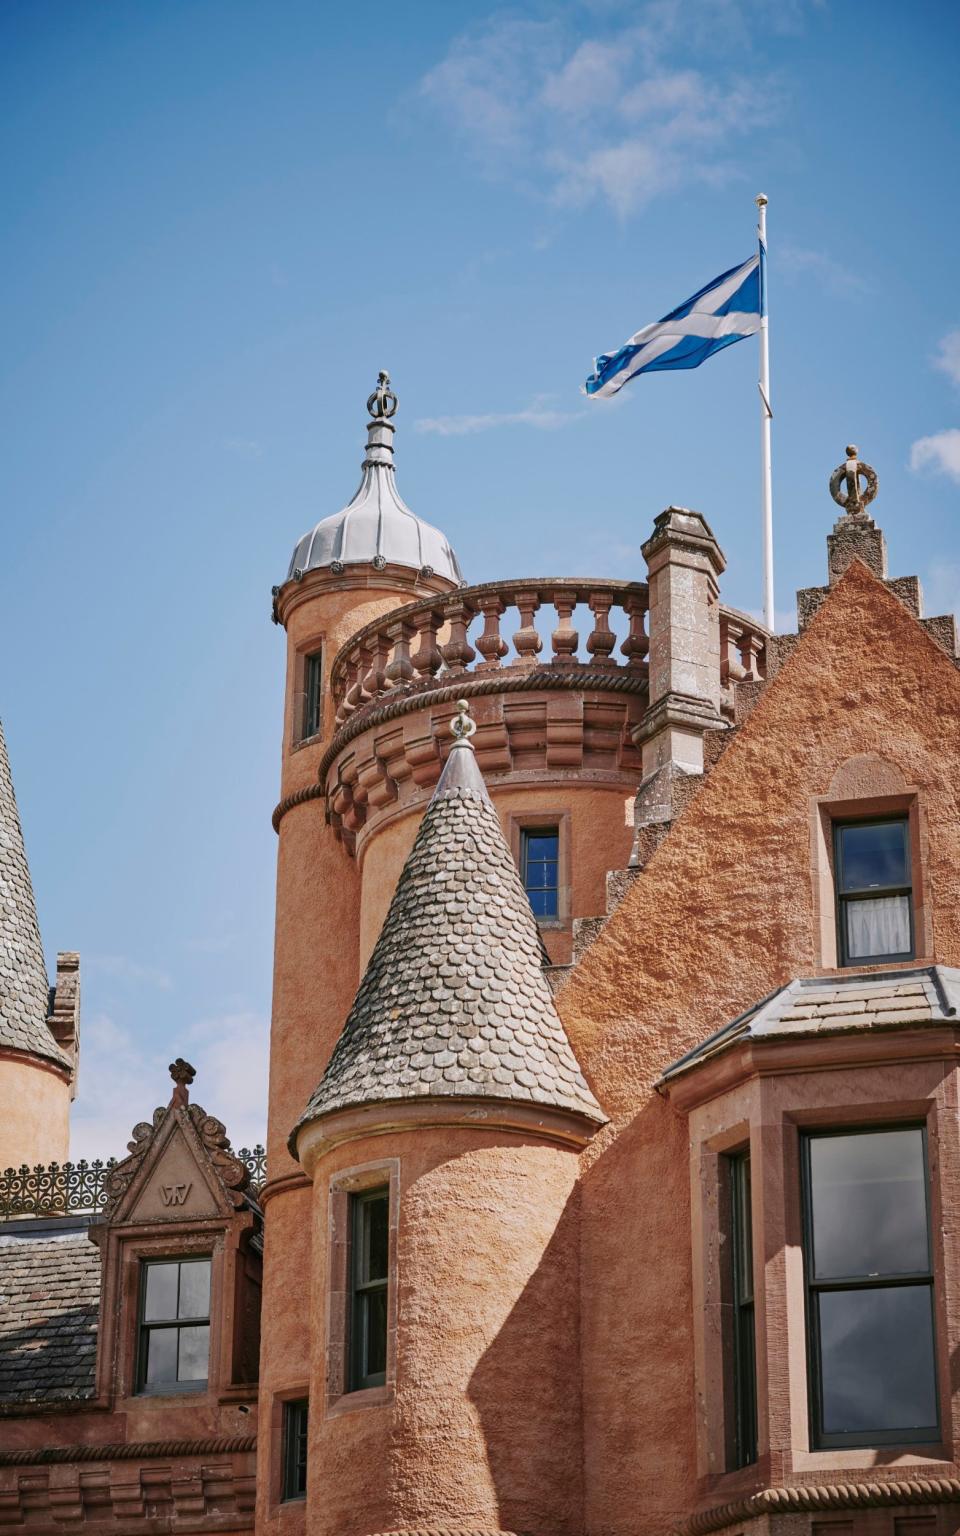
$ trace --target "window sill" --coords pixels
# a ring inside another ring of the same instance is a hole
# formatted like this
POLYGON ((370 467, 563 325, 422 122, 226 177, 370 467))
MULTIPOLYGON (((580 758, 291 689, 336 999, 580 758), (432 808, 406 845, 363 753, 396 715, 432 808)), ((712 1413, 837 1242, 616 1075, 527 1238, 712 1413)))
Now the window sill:
POLYGON ((209 1384, 206 1380, 202 1382, 186 1384, 165 1384, 154 1387, 140 1387, 132 1395, 137 1398, 146 1399, 169 1398, 181 1398, 185 1396, 195 1396, 207 1393, 209 1384))
POLYGON ((292 744, 291 751, 295 753, 304 748, 322 745, 324 738, 322 731, 309 736, 305 736, 300 738, 292 744))
POLYGON ((922 1445, 897 1445, 811 1451, 799 1449, 792 1454, 792 1473, 845 1471, 862 1471, 866 1476, 885 1466, 907 1467, 911 1466, 943 1469, 949 1469, 953 1464, 952 1448, 942 1443, 922 1445))
POLYGON ((391 1383, 384 1386, 366 1388, 348 1392, 328 1400, 325 1417, 329 1418, 352 1412, 382 1406, 392 1401, 394 1397, 394 1388, 391 1383))

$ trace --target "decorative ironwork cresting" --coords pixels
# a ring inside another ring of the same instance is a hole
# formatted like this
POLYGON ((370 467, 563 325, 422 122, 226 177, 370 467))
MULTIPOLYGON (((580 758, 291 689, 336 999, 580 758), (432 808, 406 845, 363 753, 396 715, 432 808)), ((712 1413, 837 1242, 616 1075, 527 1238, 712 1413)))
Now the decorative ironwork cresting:
MULTIPOLYGON (((108 1177, 117 1166, 117 1159, 54 1163, 32 1167, 9 1168, 0 1173, 0 1219, 88 1214, 97 1216, 108 1202, 108 1177)), ((264 1147, 259 1143, 252 1148, 242 1148, 233 1154, 248 1170, 250 1178, 249 1194, 256 1198, 266 1178, 266 1156, 264 1147)))

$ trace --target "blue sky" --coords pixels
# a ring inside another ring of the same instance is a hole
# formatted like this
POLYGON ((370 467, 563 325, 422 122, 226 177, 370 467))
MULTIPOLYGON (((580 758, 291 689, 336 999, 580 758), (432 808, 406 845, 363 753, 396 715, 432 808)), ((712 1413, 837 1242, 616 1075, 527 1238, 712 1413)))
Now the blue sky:
POLYGON ((756 191, 768 193, 778 616, 792 628, 792 590, 824 579, 829 474, 853 440, 881 474, 876 513, 888 536, 893 574, 919 573, 933 613, 960 601, 960 316, 956 296, 958 122, 954 106, 960 14, 952 3, 723 0, 336 7, 303 0, 6 0, 0 11, 3 221, 0 697, 47 949, 82 951, 84 1043, 75 1154, 121 1153, 131 1126, 167 1095, 166 1061, 182 1053, 200 1068, 195 1093, 241 1143, 263 1131, 269 1004, 283 638, 269 623, 269 595, 300 532, 353 494, 362 450, 365 400, 379 367, 389 367, 398 392, 398 483, 407 502, 449 534, 471 581, 524 574, 643 575, 639 549, 658 510, 673 501, 703 510, 727 552, 726 601, 760 608, 756 343, 733 346, 696 372, 641 378, 610 405, 578 394, 595 352, 611 349, 753 250, 756 191))

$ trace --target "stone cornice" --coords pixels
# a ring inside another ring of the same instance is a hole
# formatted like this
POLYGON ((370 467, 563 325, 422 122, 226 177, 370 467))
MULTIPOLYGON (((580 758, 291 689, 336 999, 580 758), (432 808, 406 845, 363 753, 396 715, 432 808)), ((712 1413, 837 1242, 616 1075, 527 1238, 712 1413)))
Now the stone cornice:
POLYGON ((305 572, 299 580, 290 577, 273 591, 273 620, 285 627, 291 614, 296 608, 322 594, 339 591, 372 589, 398 592, 407 596, 407 603, 432 596, 443 597, 456 590, 455 583, 433 572, 429 577, 410 567, 389 563, 382 569, 376 569, 371 563, 357 563, 345 564, 341 572, 335 573, 328 567, 317 567, 305 572), (416 596, 411 600, 409 595, 412 591, 416 596))
POLYGON ((768 1488, 739 1500, 707 1509, 675 1525, 676 1536, 702 1536, 754 1518, 773 1515, 846 1509, 922 1505, 960 1502, 960 1478, 916 1476, 908 1479, 859 1481, 847 1483, 813 1484, 768 1488))

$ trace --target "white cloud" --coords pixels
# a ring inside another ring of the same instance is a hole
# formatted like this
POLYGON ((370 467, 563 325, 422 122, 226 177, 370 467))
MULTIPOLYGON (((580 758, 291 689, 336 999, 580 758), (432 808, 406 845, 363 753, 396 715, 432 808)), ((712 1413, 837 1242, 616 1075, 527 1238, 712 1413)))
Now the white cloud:
MULTIPOLYGON (((623 218, 660 194, 692 184, 725 180, 736 173, 735 150, 774 115, 781 84, 769 70, 746 73, 756 38, 782 27, 784 5, 766 0, 646 0, 627 27, 585 7, 586 26, 576 27, 576 6, 545 21, 496 17, 456 38, 443 59, 421 80, 420 94, 446 119, 489 173, 518 179, 547 199, 564 205, 604 202, 623 218), (697 51, 710 63, 707 70, 694 67, 697 51)), ((793 26, 809 8, 808 0, 788 5, 793 26)))
POLYGON ((850 270, 825 251, 800 247, 787 242, 777 244, 776 253, 777 270, 790 278, 809 276, 827 290, 836 294, 845 294, 868 291, 869 284, 862 274, 850 270))
POLYGON ((172 1089, 166 1065, 176 1055, 187 1057, 198 1071, 192 1095, 210 1113, 224 1122, 234 1148, 265 1138, 268 1065, 268 1022, 258 1013, 241 1011, 202 1019, 181 1030, 171 1032, 162 1045, 140 1037, 110 1016, 102 1013, 82 1022, 79 1091, 71 1115, 70 1158, 123 1157, 135 1123, 149 1121, 156 1106, 168 1103, 172 1089))
POLYGON ((954 330, 943 337, 939 345, 938 353, 934 361, 934 366, 946 373, 953 383, 960 385, 960 330, 954 330))
POLYGON ((92 954, 83 956, 84 966, 111 978, 143 984, 160 990, 167 991, 172 989, 173 983, 168 973, 161 968, 140 962, 126 956, 114 954, 92 954))
POLYGON ((910 469, 916 472, 928 470, 944 474, 960 485, 960 429, 952 428, 918 439, 912 444, 910 454, 910 469))
POLYGON ((538 399, 528 408, 514 412, 453 415, 419 419, 413 424, 417 432, 441 436, 460 436, 471 435, 507 426, 519 425, 550 431, 583 419, 589 412, 589 408, 575 412, 557 410, 548 406, 543 399, 538 399))

